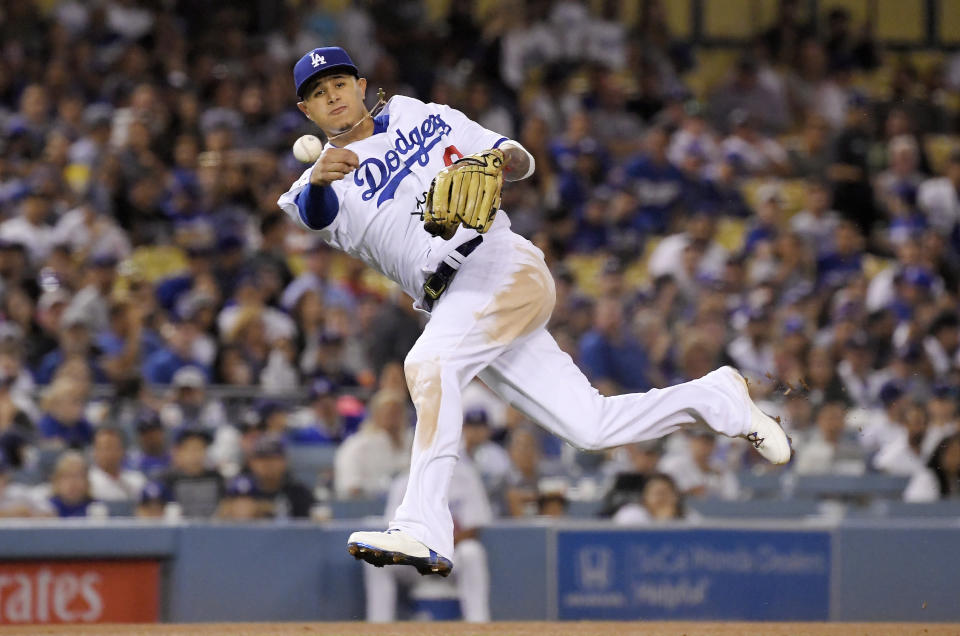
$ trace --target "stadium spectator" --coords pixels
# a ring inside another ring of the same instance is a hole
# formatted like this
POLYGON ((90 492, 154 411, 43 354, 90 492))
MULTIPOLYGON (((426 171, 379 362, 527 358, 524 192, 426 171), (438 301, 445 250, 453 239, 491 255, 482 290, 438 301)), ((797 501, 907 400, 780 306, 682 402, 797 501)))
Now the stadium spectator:
POLYGON ((137 501, 147 481, 142 473, 124 467, 124 458, 126 447, 125 434, 118 428, 102 427, 97 429, 94 435, 92 449, 92 462, 89 472, 90 493, 93 498, 100 501, 137 501))
POLYGON ((928 429, 928 419, 925 404, 915 402, 910 404, 905 408, 903 424, 896 432, 895 436, 882 447, 873 458, 872 464, 875 469, 891 474, 909 476, 923 470, 926 462, 923 453, 923 445, 928 429))
POLYGON ((165 428, 158 414, 154 411, 146 410, 138 414, 134 425, 136 433, 136 447, 129 452, 127 458, 127 467, 153 480, 171 467, 171 456, 168 448, 165 428))
POLYGON ((836 474, 859 475, 864 473, 866 467, 864 453, 854 439, 845 432, 844 424, 845 408, 842 402, 824 402, 817 411, 816 422, 817 429, 805 446, 797 448, 794 469, 797 474, 836 474))
POLYGON ((257 501, 257 518, 285 519, 290 518, 308 518, 314 500, 311 492, 303 485, 293 480, 288 471, 285 442, 282 437, 268 434, 257 440, 248 459, 248 472, 245 477, 250 480, 252 488, 250 495, 257 501))
POLYGON ((13 468, 6 458, 4 454, 0 453, 0 518, 44 516, 44 510, 31 495, 28 487, 12 481, 13 477, 13 468))
POLYGON ((158 480, 169 495, 169 499, 180 506, 183 516, 190 518, 209 518, 215 513, 224 490, 223 479, 219 472, 207 467, 207 453, 211 440, 211 434, 206 429, 188 426, 184 426, 177 430, 175 434, 171 468, 158 480))
POLYGON ((677 488, 682 495, 699 498, 711 498, 731 500, 739 497, 739 484, 731 469, 715 457, 717 438, 711 431, 693 431, 686 434, 687 440, 686 449, 668 454, 658 463, 658 470, 671 476, 677 488))
POLYGON ((960 174, 960 149, 952 151, 949 157, 944 176, 928 179, 920 184, 917 195, 917 205, 925 215, 928 224, 942 234, 949 235, 960 221, 960 174))
POLYGON ((408 418, 408 401, 405 395, 396 391, 382 390, 372 397, 369 404, 367 418, 356 433, 345 440, 338 448, 335 459, 335 487, 338 498, 372 497, 386 494, 392 479, 408 466, 410 445, 413 437, 408 418))
POLYGON ((85 388, 80 382, 67 378, 63 378, 52 383, 44 392, 41 405, 43 413, 37 423, 37 427, 41 445, 79 449, 87 447, 93 440, 93 427, 84 415, 87 396, 85 388))
POLYGON ((928 502, 940 499, 954 499, 960 497, 960 435, 955 434, 945 438, 939 443, 929 461, 926 469, 913 475, 904 492, 904 500, 910 502, 928 502))
POLYGON ((160 483, 154 481, 150 481, 145 484, 140 494, 135 511, 135 517, 146 519, 160 519, 164 517, 165 507, 169 500, 168 495, 160 483))
POLYGON ((928 416, 929 420, 926 434, 922 447, 922 457, 929 458, 938 444, 945 438, 960 431, 960 421, 958 421, 958 398, 960 393, 955 386, 947 383, 941 382, 933 386, 930 399, 927 403, 928 416))
POLYGON ((68 517, 82 517, 87 516, 89 507, 93 500, 90 493, 90 484, 88 478, 88 465, 82 454, 76 451, 65 451, 58 459, 51 477, 50 488, 50 497, 44 503, 45 512, 61 518, 68 517))
POLYGON ((613 522, 618 525, 646 525, 680 520, 686 517, 683 502, 683 497, 672 478, 668 475, 661 473, 655 473, 647 479, 641 492, 640 501, 628 503, 622 506, 613 517, 613 522))
POLYGON ((463 451, 470 459, 480 475, 487 493, 492 501, 499 501, 503 495, 503 489, 511 467, 509 454, 503 447, 491 440, 491 431, 489 419, 486 410, 479 408, 474 408, 466 411, 464 416, 462 437, 463 451))
POLYGON ((511 430, 508 449, 511 463, 511 470, 507 477, 507 482, 502 509, 505 516, 522 517, 536 514, 540 480, 543 476, 541 469, 541 455, 537 433, 525 427, 511 430))
POLYGON ((579 357, 588 377, 605 395, 614 395, 624 391, 642 391, 651 387, 647 378, 648 360, 646 354, 624 324, 623 308, 618 298, 607 298, 599 301, 595 308, 593 328, 580 339, 579 357))
POLYGON ((337 397, 338 387, 327 379, 320 377, 313 380, 309 385, 309 401, 304 407, 290 414, 289 419, 290 430, 295 438, 327 444, 339 444, 347 435, 347 424, 337 405, 337 397))

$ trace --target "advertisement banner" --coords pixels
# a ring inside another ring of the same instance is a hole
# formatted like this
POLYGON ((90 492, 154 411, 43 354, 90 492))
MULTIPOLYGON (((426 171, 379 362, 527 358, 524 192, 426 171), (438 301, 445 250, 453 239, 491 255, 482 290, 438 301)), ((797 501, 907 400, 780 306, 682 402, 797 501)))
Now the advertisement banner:
POLYGON ((726 619, 749 620, 828 620, 829 614, 830 539, 828 532, 791 532, 743 530, 675 530, 665 531, 627 530, 557 531, 557 606, 560 619, 726 619))
POLYGON ((0 562, 0 624, 98 623, 111 622, 157 622, 159 618, 160 563, 155 560, 80 560, 76 561, 34 561, 0 562))

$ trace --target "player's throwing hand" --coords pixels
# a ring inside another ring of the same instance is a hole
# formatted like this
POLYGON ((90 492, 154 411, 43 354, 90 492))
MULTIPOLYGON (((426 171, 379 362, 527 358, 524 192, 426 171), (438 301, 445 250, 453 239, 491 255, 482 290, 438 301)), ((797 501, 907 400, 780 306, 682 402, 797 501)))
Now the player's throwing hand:
POLYGON ((313 168, 310 178, 310 183, 320 186, 327 186, 334 181, 342 179, 359 166, 359 160, 357 154, 349 149, 330 147, 323 151, 313 168))

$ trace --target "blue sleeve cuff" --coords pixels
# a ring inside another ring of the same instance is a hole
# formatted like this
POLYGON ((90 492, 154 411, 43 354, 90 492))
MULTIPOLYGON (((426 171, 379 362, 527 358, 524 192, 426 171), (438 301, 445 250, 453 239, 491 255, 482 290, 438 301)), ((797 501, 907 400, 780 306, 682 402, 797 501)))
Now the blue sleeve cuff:
POLYGON ((508 137, 501 137, 493 146, 493 148, 499 148, 504 142, 508 141, 508 137))
POLYGON ((299 211, 300 218, 307 227, 314 230, 320 230, 331 224, 339 212, 339 201, 332 187, 323 187, 314 184, 310 184, 298 194, 296 201, 299 211))

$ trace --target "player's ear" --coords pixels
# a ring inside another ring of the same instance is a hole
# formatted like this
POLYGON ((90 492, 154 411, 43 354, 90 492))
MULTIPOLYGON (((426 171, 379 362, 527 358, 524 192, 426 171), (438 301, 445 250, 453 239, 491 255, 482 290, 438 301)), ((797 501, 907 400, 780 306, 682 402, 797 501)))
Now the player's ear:
POLYGON ((361 97, 365 99, 366 88, 367 86, 367 82, 366 78, 358 78, 357 83, 361 93, 361 97))
POLYGON ((298 101, 297 104, 298 109, 309 119, 312 121, 312 119, 309 114, 307 108, 304 101, 298 101))

